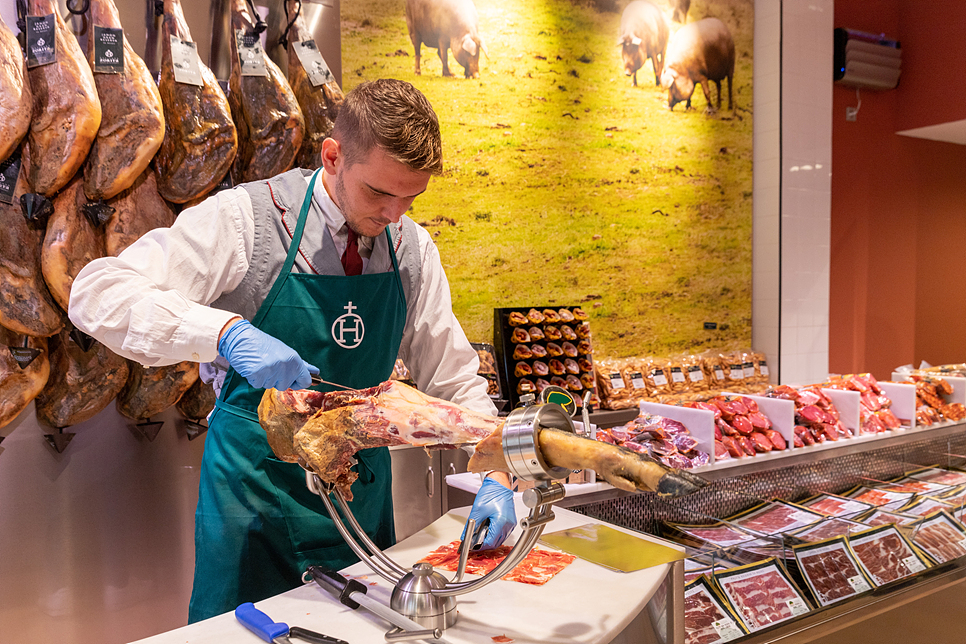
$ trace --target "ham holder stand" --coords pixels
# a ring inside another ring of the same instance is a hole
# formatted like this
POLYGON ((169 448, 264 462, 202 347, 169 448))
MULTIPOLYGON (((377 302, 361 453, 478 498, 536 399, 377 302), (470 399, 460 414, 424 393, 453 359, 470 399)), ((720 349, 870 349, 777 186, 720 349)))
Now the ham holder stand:
POLYGON ((472 592, 507 574, 523 560, 536 544, 545 527, 554 517, 551 506, 565 497, 565 487, 554 480, 565 479, 572 471, 568 469, 547 466, 537 446, 539 433, 544 427, 575 433, 573 421, 562 406, 552 402, 521 407, 510 412, 503 428, 502 449, 511 474, 520 479, 536 482, 536 486, 525 491, 522 498, 531 513, 519 522, 523 532, 506 558, 490 572, 476 580, 462 581, 475 527, 475 520, 469 519, 460 549, 459 565, 454 579, 448 580, 428 563, 417 563, 407 570, 392 560, 376 546, 361 528, 342 495, 312 472, 306 472, 307 488, 321 498, 341 535, 356 555, 376 573, 394 585, 389 610, 406 619, 396 620, 384 614, 385 606, 368 606, 376 601, 364 596, 364 586, 354 592, 347 586, 333 582, 332 575, 324 576, 312 570, 303 575, 303 581, 314 579, 328 590, 341 593, 343 602, 354 608, 363 605, 398 626, 386 634, 387 642, 440 637, 441 632, 457 622, 456 596, 472 592), (336 503, 352 530, 347 528, 329 495, 333 491, 336 503), (409 630, 400 623, 414 623, 425 630, 409 630))

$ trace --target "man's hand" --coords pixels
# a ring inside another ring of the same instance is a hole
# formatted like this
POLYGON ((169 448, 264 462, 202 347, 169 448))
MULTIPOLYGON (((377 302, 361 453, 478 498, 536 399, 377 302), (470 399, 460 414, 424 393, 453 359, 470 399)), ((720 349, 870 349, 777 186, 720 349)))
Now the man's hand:
MULTIPOLYGON (((494 478, 488 477, 484 481, 474 501, 469 517, 476 521, 477 531, 485 529, 485 536, 480 548, 484 550, 495 548, 503 543, 513 530, 516 524, 516 518, 513 500, 513 492, 494 478), (483 523, 489 521, 485 528, 483 523)), ((465 528, 461 539, 466 539, 465 528)))
POLYGON ((289 389, 304 389, 311 385, 311 373, 319 374, 318 369, 302 360, 298 353, 284 343, 252 326, 248 321, 243 319, 229 326, 222 334, 218 344, 219 353, 226 358, 230 365, 256 389, 271 388, 282 390, 289 389))

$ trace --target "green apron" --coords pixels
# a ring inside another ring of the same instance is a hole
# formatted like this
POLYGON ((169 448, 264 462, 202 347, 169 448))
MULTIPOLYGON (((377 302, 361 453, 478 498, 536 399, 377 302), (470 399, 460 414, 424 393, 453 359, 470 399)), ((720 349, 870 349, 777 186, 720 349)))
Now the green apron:
MULTIPOLYGON (((252 388, 245 379, 230 369, 210 420, 203 455, 195 532, 196 555, 194 585, 189 610, 190 623, 232 610, 245 601, 258 601, 298 586, 307 565, 317 564, 337 570, 358 561, 338 533, 319 498, 307 490, 302 467, 275 459, 257 419, 257 406, 265 390, 252 388)), ((286 342, 308 362, 318 367, 322 377, 353 388, 371 387, 390 378, 401 341, 406 315, 406 302, 391 238, 386 230, 393 268, 391 272, 355 276, 291 273, 311 204, 317 171, 309 184, 286 260, 270 291, 251 322, 255 327, 286 342)), ((395 542, 392 513, 390 455, 384 446, 357 453, 359 478, 352 487, 354 498, 349 507, 375 543, 385 549, 395 542)))

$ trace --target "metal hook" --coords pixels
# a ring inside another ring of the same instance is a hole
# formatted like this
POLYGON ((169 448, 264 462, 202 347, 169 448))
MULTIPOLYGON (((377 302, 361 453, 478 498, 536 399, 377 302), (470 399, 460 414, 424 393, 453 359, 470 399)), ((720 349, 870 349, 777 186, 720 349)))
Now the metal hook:
POLYGON ((90 0, 80 0, 84 3, 80 9, 76 9, 71 6, 76 4, 77 0, 67 0, 66 5, 67 8, 70 13, 76 15, 82 15, 88 12, 90 5, 90 0))

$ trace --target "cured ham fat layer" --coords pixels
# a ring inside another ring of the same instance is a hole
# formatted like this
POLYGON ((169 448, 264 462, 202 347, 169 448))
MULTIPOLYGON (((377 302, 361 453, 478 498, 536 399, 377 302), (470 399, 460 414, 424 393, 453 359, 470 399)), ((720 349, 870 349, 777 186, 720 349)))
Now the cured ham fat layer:
MULTIPOLYGON (((508 470, 502 451, 502 419, 478 413, 449 402, 434 398, 396 381, 389 381, 371 389, 334 392, 325 394, 308 390, 291 391, 266 390, 258 409, 260 422, 266 431, 269 444, 279 459, 300 464, 319 475, 324 482, 336 485, 351 500, 350 486, 358 476, 349 469, 354 462, 353 453, 366 448, 404 444, 441 448, 476 444, 476 451, 469 464, 470 471, 508 470)), ((691 493, 704 485, 704 480, 686 472, 668 469, 642 454, 557 430, 543 429, 538 437, 541 453, 549 466, 573 469, 593 469, 615 487, 625 490, 655 490, 662 494, 679 495, 691 493)))

